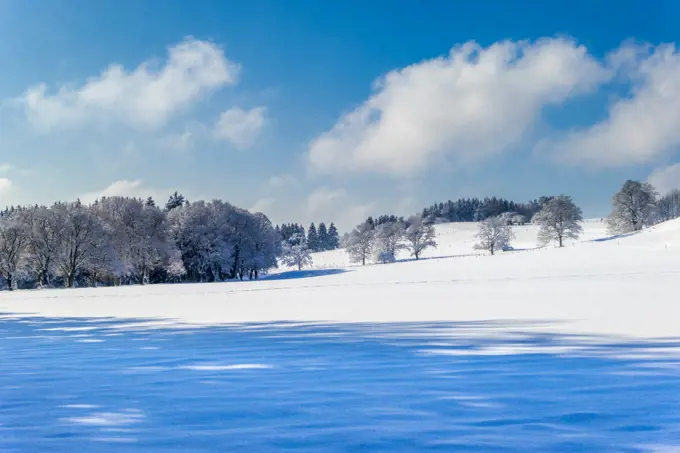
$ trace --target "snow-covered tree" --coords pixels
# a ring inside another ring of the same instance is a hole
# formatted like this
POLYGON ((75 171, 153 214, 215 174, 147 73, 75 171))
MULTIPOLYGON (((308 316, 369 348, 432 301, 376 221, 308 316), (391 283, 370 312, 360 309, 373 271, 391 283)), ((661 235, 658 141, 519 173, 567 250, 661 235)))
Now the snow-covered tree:
POLYGON ((374 252, 376 256, 376 260, 384 263, 389 262, 393 262, 396 258, 397 252, 406 248, 406 244, 404 242, 405 228, 403 223, 398 221, 394 222, 389 222, 383 223, 376 227, 375 232, 375 247, 374 252))
POLYGON ((307 246, 311 252, 319 251, 323 250, 319 235, 318 235, 316 227, 314 223, 311 223, 308 229, 307 234, 307 246))
POLYGON ((195 202, 171 210, 169 214, 171 229, 175 242, 181 253, 183 262, 189 276, 196 281, 220 281, 227 273, 231 278, 235 277, 235 262, 237 241, 229 240, 234 225, 224 220, 229 214, 229 207, 224 203, 216 200, 210 203, 202 201, 195 202))
POLYGON ((165 209, 167 212, 171 211, 176 208, 183 206, 188 203, 184 196, 175 191, 169 198, 166 204, 165 209))
POLYGON ((561 195, 553 198, 543 206, 541 210, 533 217, 533 223, 540 225, 538 236, 539 242, 544 245, 552 241, 557 241, 559 246, 562 247, 564 239, 577 239, 583 230, 581 224, 583 218, 581 209, 577 207, 569 196, 561 195))
POLYGON ((57 203, 52 207, 59 225, 59 246, 56 258, 57 271, 63 277, 65 285, 70 288, 74 286, 77 275, 87 267, 89 261, 95 254, 103 241, 110 240, 100 220, 89 207, 83 205, 80 201, 68 203, 57 203))
POLYGON ((365 266, 366 260, 372 254, 374 242, 374 229, 372 224, 368 222, 364 222, 353 229, 347 236, 345 247, 351 262, 360 262, 365 266))
POLYGON ((677 218, 680 218, 680 190, 676 189, 660 198, 657 203, 657 215, 658 221, 665 221, 677 218))
POLYGON ((36 282, 39 287, 45 287, 50 285, 51 277, 55 272, 55 265, 57 253, 60 245, 61 226, 53 210, 43 206, 36 206, 27 209, 26 216, 26 226, 28 231, 27 254, 27 264, 30 271, 35 277, 36 282))
POLYGON ((299 271, 305 266, 312 265, 312 259, 306 241, 303 236, 302 238, 294 236, 294 241, 287 241, 282 244, 282 255, 281 260, 283 264, 289 267, 296 267, 299 271))
POLYGON ((0 272, 5 279, 10 290, 16 289, 17 279, 26 269, 26 247, 28 240, 28 232, 25 221, 25 213, 21 210, 16 210, 10 213, 0 216, 0 272))
POLYGON ((234 243, 234 273, 240 279, 246 278, 255 279, 262 273, 266 273, 268 269, 277 266, 276 258, 281 252, 281 243, 269 219, 262 213, 251 214, 246 211, 236 209, 231 217, 234 228, 230 236, 230 241, 234 243))
POLYGON ((169 232, 169 226, 165 214, 152 204, 145 203, 138 199, 122 197, 108 197, 103 199, 93 208, 102 220, 111 227, 111 245, 121 268, 117 277, 126 276, 136 283, 143 284, 148 282, 152 270, 166 265, 174 248, 169 232))
POLYGON ((318 245, 319 243, 318 250, 321 251, 330 250, 329 246, 329 242, 328 231, 325 223, 321 222, 319 225, 318 234, 318 245))
POLYGON ((327 250, 334 250, 340 247, 340 243, 339 234, 337 229, 333 222, 328 228, 326 246, 327 244, 327 250))
POLYGON ((510 225, 524 225, 527 221, 526 216, 522 215, 515 212, 506 212, 499 215, 510 225))
POLYGON ((409 226, 406 230, 405 235, 407 249, 411 252, 411 256, 414 256, 416 260, 418 260, 422 252, 428 248, 436 248, 437 244, 435 240, 435 229, 433 225, 423 222, 422 216, 415 216, 408 220, 409 226))
POLYGON ((480 241, 474 245, 474 249, 489 251, 493 256, 498 249, 502 250, 514 237, 511 227, 504 218, 500 216, 491 217, 479 223, 479 230, 476 236, 480 241))
POLYGON ((627 180, 619 191, 613 196, 612 203, 613 209, 608 219, 609 228, 612 233, 617 234, 639 231, 645 226, 653 223, 653 216, 656 204, 657 194, 652 185, 646 182, 627 180))

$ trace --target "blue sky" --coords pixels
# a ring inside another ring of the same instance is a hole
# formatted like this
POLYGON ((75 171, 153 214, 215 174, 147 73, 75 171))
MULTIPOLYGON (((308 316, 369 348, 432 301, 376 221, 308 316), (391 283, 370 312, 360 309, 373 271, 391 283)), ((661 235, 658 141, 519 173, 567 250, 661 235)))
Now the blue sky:
POLYGON ((191 199, 220 197, 245 208, 263 209, 274 221, 335 221, 345 229, 369 214, 392 212, 409 215, 429 203, 464 196, 498 195, 519 200, 560 193, 571 194, 589 216, 607 215, 611 195, 626 178, 649 179, 662 191, 680 186, 680 58, 674 48, 680 11, 678 2, 610 2, 574 1, 558 5, 554 2, 344 1, 172 1, 159 2, 0 0, 0 199, 0 204, 30 203, 108 195, 153 196, 164 202, 170 192, 180 190, 191 199))

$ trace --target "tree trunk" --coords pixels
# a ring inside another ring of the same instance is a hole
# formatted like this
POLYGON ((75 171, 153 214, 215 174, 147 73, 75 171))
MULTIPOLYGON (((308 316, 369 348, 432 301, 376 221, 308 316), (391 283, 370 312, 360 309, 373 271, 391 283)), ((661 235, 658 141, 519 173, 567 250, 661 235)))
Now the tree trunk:
POLYGON ((66 284, 67 288, 73 288, 74 286, 74 281, 75 277, 74 273, 70 272, 69 272, 67 276, 67 279, 66 284))
POLYGON ((14 290, 13 283, 13 278, 11 274, 8 274, 5 276, 5 280, 6 279, 9 291, 13 291, 14 290))
POLYGON ((49 287, 50 284, 49 279, 49 274, 47 269, 43 269, 41 272, 41 279, 40 281, 41 287, 49 287))
POLYGON ((563 247, 563 240, 562 235, 559 235, 559 246, 560 248, 563 247))
POLYGON ((493 244, 490 248, 491 255, 493 256, 494 254, 494 248, 493 244))

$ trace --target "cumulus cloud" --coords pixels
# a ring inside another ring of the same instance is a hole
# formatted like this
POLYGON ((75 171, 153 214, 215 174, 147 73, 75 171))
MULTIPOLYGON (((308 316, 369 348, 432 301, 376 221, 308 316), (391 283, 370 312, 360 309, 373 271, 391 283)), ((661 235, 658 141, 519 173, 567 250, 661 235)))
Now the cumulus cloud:
POLYGON ((680 163, 676 163, 671 165, 655 169, 648 178, 648 182, 654 186, 661 195, 664 195, 676 189, 680 189, 680 163))
POLYGON ((360 222, 366 219, 375 208, 374 202, 358 203, 351 199, 348 193, 345 189, 334 189, 326 187, 321 187, 316 189, 307 197, 306 210, 301 216, 311 222, 325 221, 329 224, 332 220, 337 226, 343 230, 349 229, 360 222))
POLYGON ((186 151, 192 148, 196 139, 195 135, 196 134, 190 131, 186 131, 178 134, 172 134, 167 136, 162 139, 161 144, 163 148, 175 151, 182 152, 186 151))
POLYGON ((37 130, 45 133, 55 130, 81 127, 97 120, 113 120, 127 123, 142 130, 154 129, 164 124, 170 116, 208 93, 227 85, 236 83, 240 68, 225 57, 222 49, 212 43, 189 38, 168 49, 167 60, 160 67, 152 61, 146 61, 130 72, 118 64, 113 64, 98 76, 77 87, 62 86, 53 94, 49 94, 46 85, 42 84, 28 89, 21 100, 29 120, 37 130))
POLYGON ((292 175, 288 174, 277 175, 273 176, 268 180, 268 184, 270 187, 278 189, 287 186, 293 186, 298 184, 298 180, 292 175))
POLYGON ((249 148, 254 142, 261 132, 265 120, 266 108, 262 107, 256 107, 249 110, 245 110, 238 107, 234 107, 230 109, 222 112, 215 126, 215 137, 220 140, 224 140, 229 142, 239 149, 249 148))
POLYGON ((344 201, 348 197, 347 192, 343 189, 332 189, 323 187, 315 190, 307 197, 307 206, 310 213, 317 213, 322 212, 332 206, 344 201))
POLYGON ((160 194, 160 191, 150 188, 144 186, 142 180, 120 180, 112 183, 108 186, 102 189, 81 194, 78 198, 84 203, 89 204, 102 197, 122 196, 127 197, 142 198, 144 199, 150 196, 154 197, 158 202, 160 194))
POLYGON ((0 194, 6 194, 12 187, 12 181, 6 178, 0 178, 0 194))
POLYGON ((276 200, 273 198, 261 198, 254 203, 248 210, 251 212, 259 212, 266 213, 271 210, 274 205, 276 200))
POLYGON ((341 117, 331 129, 311 142, 308 153, 310 169, 320 172, 331 172, 344 170, 377 172, 404 175, 424 169, 437 157, 449 155, 462 160, 491 156, 518 145, 535 122, 544 106, 561 103, 571 96, 591 90, 611 77, 611 72, 590 56, 585 48, 565 39, 543 39, 535 42, 500 42, 484 48, 473 42, 452 48, 448 55, 418 63, 389 73, 376 82, 373 94, 355 110, 341 117))
POLYGON ((561 139, 542 143, 538 149, 547 149, 555 153, 558 158, 571 163, 595 166, 618 166, 651 162, 678 149, 680 145, 680 64, 680 55, 673 45, 645 46, 631 46, 627 45, 612 54, 610 59, 617 70, 622 71, 622 76, 632 81, 633 85, 629 96, 617 100, 610 105, 606 119, 587 128, 572 131, 561 139))

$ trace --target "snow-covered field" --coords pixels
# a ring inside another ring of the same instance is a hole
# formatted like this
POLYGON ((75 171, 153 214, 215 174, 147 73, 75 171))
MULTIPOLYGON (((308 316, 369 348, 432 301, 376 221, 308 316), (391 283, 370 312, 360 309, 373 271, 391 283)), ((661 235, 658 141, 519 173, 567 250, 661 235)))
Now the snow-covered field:
POLYGON ((536 227, 516 227, 515 251, 491 256, 471 255, 476 225, 454 224, 438 226, 439 247, 420 261, 403 261, 388 265, 350 266, 341 251, 317 254, 315 268, 298 272, 281 272, 257 282, 14 292, 0 294, 0 452, 170 452, 252 451, 257 452, 436 451, 679 452, 680 426, 680 312, 677 301, 680 290, 680 219, 628 237, 606 240, 602 222, 587 222, 583 239, 562 249, 535 249, 536 227))
POLYGON ((655 338, 680 336, 680 310, 676 301, 680 288, 680 220, 671 221, 628 237, 606 240, 605 225, 599 220, 585 221, 583 238, 560 249, 552 247, 536 249, 537 228, 533 225, 516 227, 513 245, 519 251, 499 253, 495 256, 480 255, 473 247, 476 224, 445 224, 437 227, 438 249, 426 252, 423 260, 364 266, 350 265, 343 250, 315 254, 313 268, 297 272, 278 272, 261 281, 66 290, 22 291, 0 295, 0 312, 34 314, 50 317, 85 317, 149 318, 164 322, 212 325, 217 324, 286 321, 315 322, 507 321, 531 323, 537 329, 560 332, 655 338))

